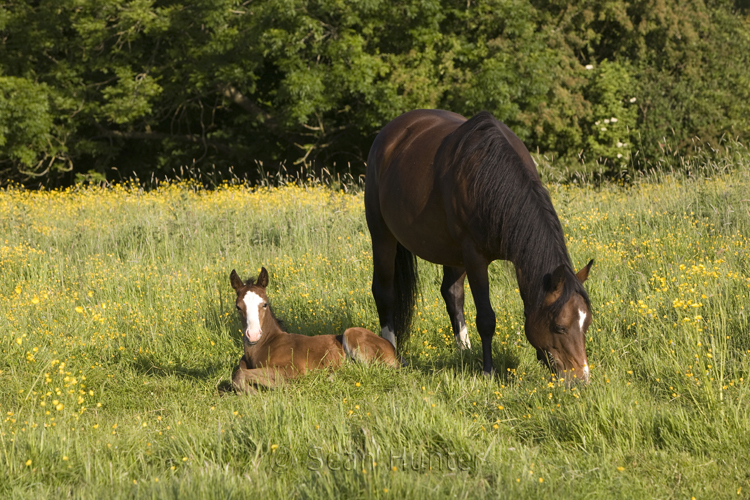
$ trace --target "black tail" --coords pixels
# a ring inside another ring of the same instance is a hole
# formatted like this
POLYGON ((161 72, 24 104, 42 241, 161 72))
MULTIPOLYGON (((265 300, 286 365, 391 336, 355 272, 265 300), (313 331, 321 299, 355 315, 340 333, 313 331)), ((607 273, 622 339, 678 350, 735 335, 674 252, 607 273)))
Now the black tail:
POLYGON ((394 282, 395 294, 394 322, 397 345, 400 349, 409 338, 411 322, 418 292, 417 283, 417 264, 416 257, 408 250, 399 243, 397 247, 394 282))

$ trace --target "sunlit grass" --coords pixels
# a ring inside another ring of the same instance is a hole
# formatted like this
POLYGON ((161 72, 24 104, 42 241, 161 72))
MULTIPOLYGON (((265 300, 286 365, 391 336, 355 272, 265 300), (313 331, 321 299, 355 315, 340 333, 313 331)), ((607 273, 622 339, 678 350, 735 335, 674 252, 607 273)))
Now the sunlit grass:
POLYGON ((288 331, 308 334, 339 333, 353 324, 379 330, 370 288, 371 252, 360 193, 345 193, 322 187, 249 188, 225 185, 211 192, 187 181, 145 192, 134 185, 41 192, 10 189, 0 192, 0 496, 156 497, 299 496, 391 497, 504 496, 741 498, 750 491, 748 377, 750 342, 747 313, 750 290, 750 178, 746 164, 710 179, 658 174, 634 185, 549 185, 566 234, 570 253, 576 267, 596 259, 587 285, 595 312, 587 343, 593 383, 570 390, 550 378, 523 335, 523 314, 513 274, 506 263, 493 263, 491 290, 498 321, 493 349, 498 378, 487 381, 482 375, 472 299, 467 293, 467 317, 474 350, 457 353, 439 290, 440 268, 420 261, 421 291, 404 369, 396 371, 350 364, 337 373, 319 372, 277 390, 245 398, 223 392, 242 349, 228 276, 233 267, 243 276, 255 275, 263 264, 271 274, 269 297, 288 331))

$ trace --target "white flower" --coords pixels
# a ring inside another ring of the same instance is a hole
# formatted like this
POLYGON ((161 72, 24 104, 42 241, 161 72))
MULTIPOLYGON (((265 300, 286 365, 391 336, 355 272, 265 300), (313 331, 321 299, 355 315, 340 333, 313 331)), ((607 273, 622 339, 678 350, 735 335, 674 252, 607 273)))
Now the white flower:
POLYGON ((610 119, 604 119, 604 123, 607 124, 611 123, 610 122, 610 119))
POLYGON ((595 124, 596 125, 598 126, 600 123, 600 121, 596 121, 595 124))
POLYGON ((601 127, 601 131, 605 131, 608 129, 605 127, 601 127))
POLYGON ((589 64, 585 66, 586 71, 587 70, 591 70, 593 69, 593 65, 589 64))
POLYGON ((613 117, 609 120, 613 123, 615 123, 619 120, 617 118, 613 117))
POLYGON ((632 97, 629 101, 630 103, 634 103, 636 102, 636 98, 634 97, 632 97))
POLYGON ((618 141, 617 143, 617 147, 619 148, 623 147, 624 144, 622 142, 618 141))
POLYGON ((622 158, 623 155, 618 153, 617 156, 617 158, 622 158))

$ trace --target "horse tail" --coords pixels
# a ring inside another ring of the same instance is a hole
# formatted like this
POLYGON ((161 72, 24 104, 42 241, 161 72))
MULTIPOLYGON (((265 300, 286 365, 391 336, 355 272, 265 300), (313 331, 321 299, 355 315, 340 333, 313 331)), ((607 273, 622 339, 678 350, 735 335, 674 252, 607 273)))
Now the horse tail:
POLYGON ((417 282, 418 277, 417 268, 417 263, 415 255, 398 242, 395 263, 395 271, 394 280, 395 296, 394 319, 395 335, 399 348, 405 344, 409 337, 410 331, 410 326, 415 306, 418 291, 417 282))

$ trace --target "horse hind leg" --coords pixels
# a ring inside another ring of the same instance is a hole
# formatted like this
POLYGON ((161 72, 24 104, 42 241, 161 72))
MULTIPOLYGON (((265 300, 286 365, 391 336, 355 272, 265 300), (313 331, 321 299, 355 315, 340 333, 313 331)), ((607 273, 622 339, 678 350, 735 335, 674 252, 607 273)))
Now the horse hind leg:
POLYGON ((390 342, 383 338, 364 328, 357 327, 348 329, 343 333, 342 346, 346 356, 356 362, 370 363, 375 362, 381 362, 393 368, 400 366, 394 349, 390 342))
POLYGON ((471 343, 469 338, 464 316, 464 302, 465 298, 464 283, 466 273, 463 268, 457 267, 444 266, 444 274, 441 289, 441 294, 444 299, 454 335, 458 348, 463 350, 471 348, 471 343))
POLYGON ((381 328, 381 337, 389 342, 396 349, 395 306, 396 295, 395 284, 395 262, 397 251, 397 243, 395 239, 389 232, 381 231, 374 231, 371 227, 371 232, 373 244, 373 274, 372 291, 375 301, 381 328))

